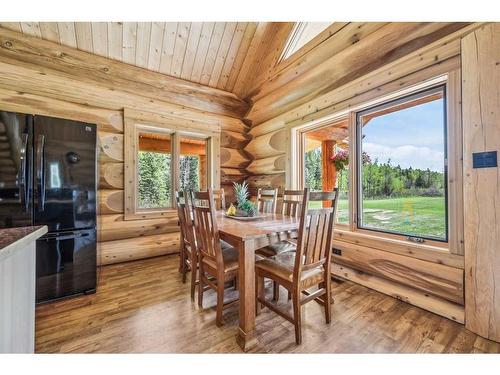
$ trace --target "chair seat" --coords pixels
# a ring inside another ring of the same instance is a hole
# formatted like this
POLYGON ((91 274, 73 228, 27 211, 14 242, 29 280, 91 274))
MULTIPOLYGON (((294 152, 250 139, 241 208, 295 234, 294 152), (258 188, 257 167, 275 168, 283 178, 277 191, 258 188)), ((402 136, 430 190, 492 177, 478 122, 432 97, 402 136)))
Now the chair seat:
MULTIPOLYGON (((224 272, 228 272, 233 271, 238 269, 238 253, 236 249, 232 247, 222 249, 222 254, 224 265, 224 272)), ((203 257, 203 261, 205 264, 213 269, 217 269, 216 264, 214 259, 203 257)))
MULTIPOLYGON (((282 253, 270 258, 266 258, 256 263, 256 272, 262 271, 274 275, 283 280, 292 282, 293 278, 293 272, 295 261, 296 252, 291 251, 282 253)), ((324 270, 322 266, 301 272, 301 283, 313 284, 316 282, 320 282, 324 275, 324 270)))
POLYGON ((277 244, 269 245, 256 251, 257 254, 267 257, 272 257, 282 253, 289 252, 295 252, 296 250, 296 243, 294 243, 292 239, 288 241, 283 241, 277 244))
MULTIPOLYGON (((222 249, 223 260, 224 264, 224 271, 227 272, 237 270, 239 266, 238 259, 238 254, 237 250, 233 247, 226 243, 229 247, 222 249)), ((205 257, 203 260, 205 264, 214 269, 216 269, 215 261, 211 259, 205 257)), ((256 263, 266 259, 266 258, 256 254, 255 257, 255 261, 256 263)))

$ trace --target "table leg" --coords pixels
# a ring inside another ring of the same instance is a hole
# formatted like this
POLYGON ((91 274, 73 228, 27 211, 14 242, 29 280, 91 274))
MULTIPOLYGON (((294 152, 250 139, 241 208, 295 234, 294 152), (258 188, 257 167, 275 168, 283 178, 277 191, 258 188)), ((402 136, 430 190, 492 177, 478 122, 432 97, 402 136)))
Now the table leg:
POLYGON ((255 330, 255 252, 245 248, 245 242, 240 242, 237 247, 239 258, 239 328, 237 337, 237 341, 241 348, 246 351, 257 345, 257 340, 255 330))

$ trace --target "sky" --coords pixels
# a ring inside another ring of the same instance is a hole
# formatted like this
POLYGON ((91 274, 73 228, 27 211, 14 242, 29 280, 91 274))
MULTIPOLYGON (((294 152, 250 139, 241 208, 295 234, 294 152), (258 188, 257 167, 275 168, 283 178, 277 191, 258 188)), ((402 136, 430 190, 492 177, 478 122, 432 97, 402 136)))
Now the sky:
POLYGON ((409 167, 444 172, 444 139, 443 116, 443 98, 434 101, 374 118, 362 129, 364 137, 362 147, 363 151, 368 153, 373 162, 377 157, 380 163, 386 162, 390 158, 393 166, 399 165, 403 168, 409 167))

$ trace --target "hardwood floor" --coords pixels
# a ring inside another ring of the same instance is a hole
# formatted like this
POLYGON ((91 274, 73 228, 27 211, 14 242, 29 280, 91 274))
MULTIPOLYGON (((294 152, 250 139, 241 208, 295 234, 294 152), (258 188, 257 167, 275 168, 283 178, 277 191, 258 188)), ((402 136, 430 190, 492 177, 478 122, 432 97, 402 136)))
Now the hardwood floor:
MULTIPOLYGON (((215 324, 215 293, 207 291, 202 311, 190 299, 189 283, 181 284, 177 256, 166 256, 151 259, 101 267, 97 294, 38 306, 36 317, 36 353, 86 353, 90 352, 113 353, 133 353, 142 352, 165 353, 217 353, 242 352, 235 340, 239 307, 235 306, 224 312, 225 325, 218 329, 215 324)), ((353 283, 349 282, 333 282, 335 303, 332 307, 332 323, 326 326, 322 308, 316 303, 308 303, 303 309, 303 345, 295 346, 293 325, 265 308, 257 318, 257 333, 260 344, 251 352, 264 353, 296 352, 301 353, 442 353, 485 353, 489 352, 500 353, 500 344, 486 340, 468 331, 460 324, 353 283)), ((285 304, 286 298, 283 290, 281 300, 285 304)))

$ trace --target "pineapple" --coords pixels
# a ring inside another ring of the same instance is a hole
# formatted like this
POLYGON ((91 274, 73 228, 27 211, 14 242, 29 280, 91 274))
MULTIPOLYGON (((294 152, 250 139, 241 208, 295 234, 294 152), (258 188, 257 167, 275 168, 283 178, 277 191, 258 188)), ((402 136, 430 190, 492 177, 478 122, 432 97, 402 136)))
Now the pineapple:
POLYGON ((252 202, 248 200, 249 195, 248 188, 248 184, 244 181, 242 184, 234 183, 234 187, 236 199, 237 208, 236 212, 237 216, 254 216, 256 212, 256 208, 252 202))
POLYGON ((249 194, 248 189, 248 185, 246 181, 242 182, 244 183, 239 184, 235 182, 234 185, 235 194, 237 206, 238 208, 242 209, 247 201, 249 194))

